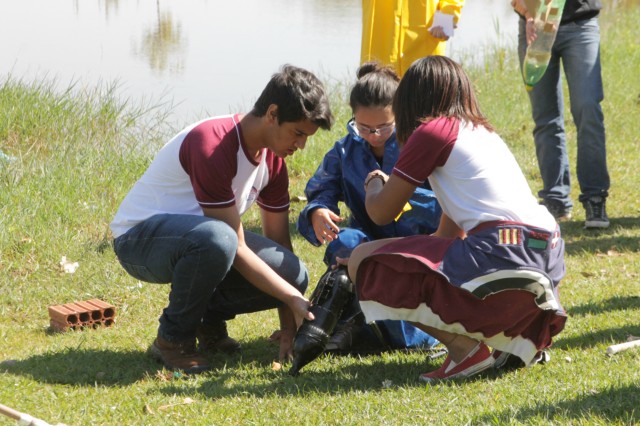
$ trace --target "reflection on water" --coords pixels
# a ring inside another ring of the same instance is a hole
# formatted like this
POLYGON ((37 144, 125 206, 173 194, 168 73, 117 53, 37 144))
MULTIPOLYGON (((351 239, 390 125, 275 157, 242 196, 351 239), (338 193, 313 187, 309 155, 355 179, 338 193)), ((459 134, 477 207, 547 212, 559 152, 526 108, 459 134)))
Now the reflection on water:
POLYGON ((183 37, 180 24, 175 22, 173 17, 170 12, 161 12, 159 0, 157 2, 157 22, 145 32, 139 50, 133 50, 139 56, 147 59, 149 66, 152 71, 159 72, 169 71, 173 74, 178 74, 184 69, 184 53, 187 43, 186 37, 183 37))
MULTIPOLYGON (((2 8, 0 15, 0 79, 8 74, 23 79, 55 78, 62 85, 79 81, 85 84, 118 81, 124 97, 151 102, 160 98, 174 101, 176 119, 183 122, 202 117, 207 114, 220 114, 249 109, 273 72, 286 62, 309 69, 326 81, 352 82, 360 54, 361 18, 361 0, 182 0, 178 1, 156 0, 1 0, 2 8)), ((482 55, 488 46, 497 43, 515 51, 517 19, 507 0, 467 0, 458 29, 447 45, 447 54, 457 60, 468 61, 482 55)), ((605 2, 605 14, 615 6, 637 5, 638 0, 609 0, 605 2)))

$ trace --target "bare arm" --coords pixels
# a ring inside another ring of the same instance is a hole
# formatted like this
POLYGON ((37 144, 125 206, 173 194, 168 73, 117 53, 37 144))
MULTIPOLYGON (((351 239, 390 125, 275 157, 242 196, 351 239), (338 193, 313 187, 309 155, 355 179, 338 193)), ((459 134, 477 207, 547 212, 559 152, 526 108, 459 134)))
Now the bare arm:
MULTIPOLYGON (((278 336, 279 344, 279 360, 281 361, 293 359, 293 340, 303 317, 296 317, 292 309, 286 304, 279 307, 278 310, 280 325, 280 332, 278 336)), ((261 211, 263 234, 266 237, 278 243, 293 252, 289 228, 289 219, 288 212, 270 212, 263 209, 261 211)), ((305 307, 308 308, 308 302, 305 307)))
MULTIPOLYGON (((408 182, 393 175, 388 177, 382 172, 378 170, 370 173, 365 181, 366 183, 366 207, 369 215, 376 224, 383 225, 389 223, 399 214, 406 203, 411 197, 416 187, 408 182), (382 178, 373 177, 376 175, 382 176, 382 178)), ((442 214, 439 226, 434 235, 447 238, 464 238, 465 234, 447 215, 442 214)))
POLYGON ((393 221, 398 215, 414 193, 416 186, 409 183, 408 182, 393 175, 387 177, 382 171, 377 170, 370 173, 365 181, 366 183, 365 187, 366 193, 365 204, 367 212, 373 221, 379 225, 385 225, 393 221), (382 178, 374 178, 375 175, 382 176, 382 178))
MULTIPOLYGON (((243 228, 239 215, 235 207, 216 209, 203 209, 205 215, 225 222, 235 230, 238 236, 238 248, 233 265, 243 276, 257 288, 283 302, 291 309, 296 317, 313 319, 312 315, 308 310, 309 302, 301 293, 282 278, 246 245, 243 228)), ((277 242, 288 248, 292 247, 288 232, 288 221, 280 217, 278 224, 274 221, 263 225, 266 232, 277 242), (283 222, 286 222, 286 233, 282 230, 283 222)), ((286 217, 287 213, 281 213, 286 217)))
POLYGON ((539 4, 540 3, 534 0, 511 0, 511 5, 516 12, 525 17, 526 23, 526 37, 528 46, 534 41, 536 37, 534 21, 533 17, 536 13, 539 4))

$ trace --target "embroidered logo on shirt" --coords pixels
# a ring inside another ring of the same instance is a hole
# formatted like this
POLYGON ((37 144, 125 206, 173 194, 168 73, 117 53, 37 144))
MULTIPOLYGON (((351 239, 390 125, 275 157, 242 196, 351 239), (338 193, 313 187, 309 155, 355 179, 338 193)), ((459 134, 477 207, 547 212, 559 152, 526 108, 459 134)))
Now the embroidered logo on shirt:
POLYGON ((258 189, 254 186, 253 185, 247 198, 247 200, 250 203, 256 202, 255 201, 258 197, 258 189))
POLYGON ((499 239, 498 243, 501 245, 517 245, 521 244, 522 240, 521 231, 519 228, 501 228, 497 230, 499 235, 498 234, 499 239))
MULTIPOLYGON (((531 231, 527 240, 527 245, 529 248, 540 249, 546 249, 547 247, 550 234, 535 231, 531 231)), ((553 244, 552 248, 556 246, 553 244)))

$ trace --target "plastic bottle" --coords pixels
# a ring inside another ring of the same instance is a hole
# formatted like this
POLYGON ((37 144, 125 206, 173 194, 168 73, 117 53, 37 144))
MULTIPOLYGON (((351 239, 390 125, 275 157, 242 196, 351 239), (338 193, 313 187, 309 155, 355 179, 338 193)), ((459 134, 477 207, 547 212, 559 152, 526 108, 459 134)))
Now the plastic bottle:
POLYGON ((546 71, 551 55, 551 50, 555 40, 565 2, 565 0, 542 0, 539 6, 534 19, 534 24, 536 36, 535 40, 528 46, 522 70, 525 85, 528 91, 541 79, 546 71))

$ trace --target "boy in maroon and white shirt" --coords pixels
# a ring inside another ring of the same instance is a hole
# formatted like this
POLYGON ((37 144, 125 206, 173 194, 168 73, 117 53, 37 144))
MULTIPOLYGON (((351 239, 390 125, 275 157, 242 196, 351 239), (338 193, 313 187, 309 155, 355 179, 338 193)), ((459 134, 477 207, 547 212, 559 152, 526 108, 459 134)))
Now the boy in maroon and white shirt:
POLYGON ((304 293, 308 283, 307 269, 292 252, 288 213, 289 206, 288 177, 285 158, 305 146, 306 140, 320 128, 329 129, 333 119, 322 83, 309 71, 285 65, 279 73, 274 74, 250 113, 209 118, 187 127, 162 148, 147 170, 124 199, 111 225, 116 255, 127 272, 137 279, 157 283, 172 283, 169 303, 162 313, 157 337, 151 348, 152 355, 171 369, 181 369, 188 373, 197 373, 210 369, 207 359, 196 351, 196 338, 201 351, 235 352, 241 349, 239 343, 228 336, 225 321, 241 314, 278 307, 281 322, 280 343, 280 359, 290 357, 296 326, 303 318, 312 319, 304 293), (240 218, 255 201, 261 209, 263 236, 245 230, 240 218))

